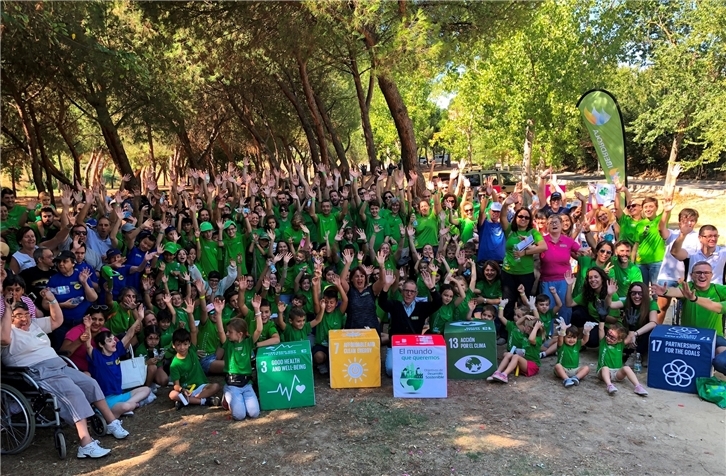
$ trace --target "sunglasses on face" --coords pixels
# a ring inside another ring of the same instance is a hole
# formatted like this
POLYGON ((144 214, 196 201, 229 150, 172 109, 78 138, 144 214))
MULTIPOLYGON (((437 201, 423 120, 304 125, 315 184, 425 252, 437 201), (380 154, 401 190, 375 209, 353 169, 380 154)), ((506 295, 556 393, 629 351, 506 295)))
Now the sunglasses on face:
POLYGON ((528 220, 530 220, 530 217, 525 215, 517 215, 517 219, 528 220))
POLYGON ((98 305, 94 304, 88 308, 92 311, 106 311, 110 308, 106 305, 98 305))
POLYGON ((635 208, 641 206, 640 204, 631 204, 627 206, 628 209, 635 208))
POLYGON ((414 290, 409 289, 405 289, 401 292, 406 293, 414 293, 416 292, 415 288, 414 290))
POLYGON ((607 250, 603 249, 602 249, 597 252, 599 253, 608 255, 612 255, 613 254, 612 251, 607 250))
POLYGON ((631 291, 630 294, 634 296, 642 296, 644 292, 635 290, 633 291, 631 291))
POLYGON ((85 231, 75 231, 74 234, 77 235, 87 236, 87 232, 85 231))

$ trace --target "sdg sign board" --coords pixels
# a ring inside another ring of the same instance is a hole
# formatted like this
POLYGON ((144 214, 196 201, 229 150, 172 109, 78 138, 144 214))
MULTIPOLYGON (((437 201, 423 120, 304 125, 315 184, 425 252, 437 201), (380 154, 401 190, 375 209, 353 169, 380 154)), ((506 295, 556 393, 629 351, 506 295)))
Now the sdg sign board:
POLYGON ((497 362, 496 333, 493 321, 476 320, 472 321, 463 321, 450 323, 446 325, 444 334, 447 346, 448 375, 450 379, 482 379, 488 377, 496 370, 497 362))
POLYGON ((712 376, 712 362, 715 350, 715 340, 716 334, 713 329, 707 329, 679 326, 659 325, 651 332, 649 344, 648 375, 648 387, 687 393, 697 393, 696 378, 712 376))
POLYGON ((290 342, 259 348, 257 356, 258 385, 260 400, 261 410, 288 409, 315 405, 315 399, 311 349, 309 340, 290 342))
POLYGON ((381 387, 380 337, 375 329, 347 329, 343 330, 329 330, 330 388, 354 388, 381 387))
POLYGON ((393 379, 394 397, 401 398, 447 398, 447 371, 446 346, 442 335, 396 335, 392 337, 393 367, 393 379))

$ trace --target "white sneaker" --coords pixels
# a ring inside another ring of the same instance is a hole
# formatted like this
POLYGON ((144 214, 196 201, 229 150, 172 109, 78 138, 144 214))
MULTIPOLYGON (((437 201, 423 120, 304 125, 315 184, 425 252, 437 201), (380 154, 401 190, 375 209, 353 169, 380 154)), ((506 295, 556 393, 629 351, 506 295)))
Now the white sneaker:
POLYGON ((97 440, 93 440, 85 446, 79 446, 77 453, 77 458, 81 459, 86 458, 90 458, 94 459, 103 457, 109 454, 111 451, 110 449, 102 448, 97 440))
POLYGON ((152 393, 155 395, 160 387, 158 384, 154 383, 153 383, 149 386, 150 388, 152 393))
POLYGON ((107 435, 111 434, 117 439, 122 439, 126 438, 130 433, 124 429, 121 424, 120 420, 116 419, 107 426, 107 435))
POLYGON ((151 403, 157 399, 157 397, 154 393, 150 393, 145 399, 139 402, 139 407, 142 407, 151 403))

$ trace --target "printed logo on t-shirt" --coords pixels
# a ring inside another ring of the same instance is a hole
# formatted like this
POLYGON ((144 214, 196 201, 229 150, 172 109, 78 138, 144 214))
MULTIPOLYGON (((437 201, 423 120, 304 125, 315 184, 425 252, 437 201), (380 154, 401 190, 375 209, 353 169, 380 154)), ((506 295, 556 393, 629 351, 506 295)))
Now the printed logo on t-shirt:
POLYGON ((73 286, 74 289, 77 290, 81 289, 81 287, 82 287, 80 283, 75 283, 73 286))
POLYGON ((66 294, 70 293, 70 287, 68 286, 60 286, 55 288, 56 291, 53 293, 59 295, 66 294))

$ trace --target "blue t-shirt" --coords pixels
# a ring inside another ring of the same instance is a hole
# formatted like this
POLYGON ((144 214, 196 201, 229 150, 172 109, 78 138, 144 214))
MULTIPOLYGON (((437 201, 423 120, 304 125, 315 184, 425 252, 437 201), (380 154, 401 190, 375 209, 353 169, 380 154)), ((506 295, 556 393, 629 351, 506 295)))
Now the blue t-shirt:
MULTIPOLYGON (((133 276, 130 272, 131 266, 126 264, 125 264, 117 268, 112 268, 120 275, 112 277, 113 285, 113 300, 117 301, 121 291, 123 288, 129 286, 129 276, 133 276)), ((103 288, 105 293, 105 288, 101 287, 103 288)))
POLYGON ((92 376, 97 382, 106 397, 123 394, 122 383, 122 376, 120 364, 120 358, 126 354, 126 350, 124 349, 122 344, 118 341, 116 350, 111 356, 107 356, 97 349, 93 348, 92 357, 87 357, 89 362, 89 370, 92 376))
MULTIPOLYGON (((132 267, 139 266, 143 261, 146 252, 141 251, 138 247, 135 247, 130 250, 126 256, 126 260, 125 264, 132 267)), ((127 277, 127 280, 124 286, 130 286, 134 288, 138 291, 141 291, 141 277, 143 273, 143 269, 142 272, 131 274, 127 277)))
POLYGON ((79 280, 80 268, 76 267, 72 275, 67 277, 60 273, 56 274, 50 278, 47 284, 47 288, 52 292, 60 304, 75 299, 80 301, 76 307, 71 309, 62 309, 64 319, 64 323, 69 323, 73 325, 78 324, 86 313, 91 303, 85 299, 85 293, 83 286, 79 280))
POLYGON ((480 262, 488 260, 492 260, 500 263, 504 260, 505 252, 505 243, 506 239, 502 228, 501 223, 494 223, 486 219, 483 224, 478 228, 479 240, 479 245, 477 257, 477 261, 480 262))

